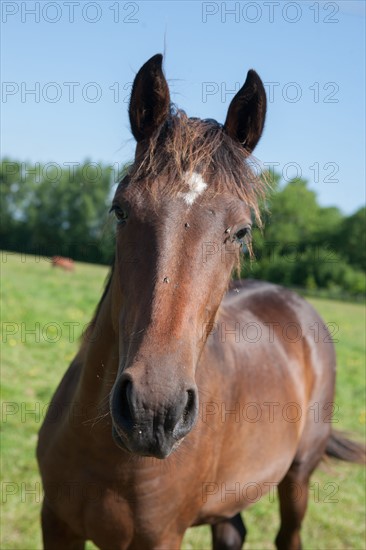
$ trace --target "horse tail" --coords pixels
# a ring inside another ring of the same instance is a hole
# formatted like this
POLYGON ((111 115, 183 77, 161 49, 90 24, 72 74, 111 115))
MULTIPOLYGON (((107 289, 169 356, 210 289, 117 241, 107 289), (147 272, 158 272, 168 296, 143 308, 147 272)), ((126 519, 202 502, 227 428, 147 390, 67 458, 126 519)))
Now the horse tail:
POLYGON ((343 432, 332 430, 329 439, 327 443, 325 452, 326 456, 348 462, 362 464, 366 464, 366 447, 362 444, 348 439, 347 434, 343 432))

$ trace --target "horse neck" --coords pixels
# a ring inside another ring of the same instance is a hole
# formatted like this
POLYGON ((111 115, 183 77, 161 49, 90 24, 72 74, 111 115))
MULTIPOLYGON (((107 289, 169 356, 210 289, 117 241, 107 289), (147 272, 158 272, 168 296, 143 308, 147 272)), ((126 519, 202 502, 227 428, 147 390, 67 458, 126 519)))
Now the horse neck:
POLYGON ((117 374, 119 358, 118 339, 118 333, 117 328, 113 326, 112 317, 112 307, 113 302, 112 297, 114 291, 113 272, 104 294, 98 306, 96 314, 85 336, 76 361, 79 359, 82 366, 78 387, 78 399, 84 404, 88 403, 100 406, 100 403, 104 402, 108 403, 108 397, 111 390, 117 374))

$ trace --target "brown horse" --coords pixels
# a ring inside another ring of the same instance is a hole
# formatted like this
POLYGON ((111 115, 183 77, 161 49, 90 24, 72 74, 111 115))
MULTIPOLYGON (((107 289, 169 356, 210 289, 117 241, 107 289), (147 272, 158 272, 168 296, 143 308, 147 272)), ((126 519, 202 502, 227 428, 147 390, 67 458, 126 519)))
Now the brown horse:
POLYGON ((282 523, 276 538, 277 549, 300 549, 300 529, 307 503, 309 476, 325 454, 356 462, 364 459, 363 449, 331 431, 330 416, 335 380, 335 351, 325 325, 311 306, 293 292, 271 284, 251 281, 228 284, 243 242, 249 247, 252 216, 259 218, 258 200, 263 196, 263 183, 251 173, 249 157, 260 138, 265 121, 266 97, 262 81, 251 69, 245 83, 230 104, 225 124, 192 118, 171 106, 167 82, 162 71, 162 55, 156 55, 141 68, 134 81, 129 110, 132 132, 137 141, 135 162, 117 189, 111 208, 117 219, 115 262, 92 324, 54 396, 39 437, 38 458, 45 491, 42 516, 44 546, 48 549, 82 549, 87 538, 103 549, 179 549, 186 528, 200 524, 211 524, 214 549, 241 549, 246 531, 239 512, 277 485, 282 523), (319 329, 314 339, 314 322, 319 329))
POLYGON ((59 256, 53 256, 52 259, 52 264, 51 262, 52 267, 58 267, 66 271, 74 271, 75 265, 74 266, 74 261, 72 259, 59 256))

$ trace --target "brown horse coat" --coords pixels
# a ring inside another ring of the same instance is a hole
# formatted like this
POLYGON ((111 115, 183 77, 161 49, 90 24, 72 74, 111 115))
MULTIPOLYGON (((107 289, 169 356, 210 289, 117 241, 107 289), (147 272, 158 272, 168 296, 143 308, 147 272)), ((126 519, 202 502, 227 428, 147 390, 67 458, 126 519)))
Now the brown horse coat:
POLYGON ((360 461, 363 450, 331 434, 331 417, 335 378, 335 354, 329 333, 315 310, 294 292, 266 283, 251 281, 233 283, 226 292, 241 244, 249 241, 251 210, 258 214, 259 180, 249 181, 246 160, 262 134, 265 111, 265 93, 259 77, 252 71, 230 106, 225 124, 186 118, 183 112, 172 113, 167 85, 161 69, 161 56, 156 56, 146 63, 135 78, 130 107, 131 128, 138 143, 135 163, 118 188, 112 206, 118 221, 115 263, 91 327, 54 396, 39 437, 38 458, 45 491, 42 520, 45 549, 82 549, 87 538, 103 549, 178 549, 188 526, 211 523, 214 548, 240 548, 246 533, 239 512, 278 485, 281 509, 281 527, 276 539, 278 549, 300 549, 300 525, 306 510, 309 476, 327 450, 333 455, 360 461))

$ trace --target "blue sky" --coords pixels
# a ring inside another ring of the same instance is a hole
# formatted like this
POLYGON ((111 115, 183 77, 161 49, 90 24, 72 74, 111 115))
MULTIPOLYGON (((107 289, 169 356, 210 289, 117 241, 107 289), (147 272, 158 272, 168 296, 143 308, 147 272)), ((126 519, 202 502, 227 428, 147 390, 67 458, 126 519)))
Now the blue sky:
POLYGON ((139 67, 153 54, 165 51, 165 72, 170 86, 172 99, 191 116, 210 117, 223 122, 235 88, 243 83, 248 69, 253 68, 259 73, 270 95, 266 128, 254 155, 265 165, 273 163, 286 179, 300 173, 309 180, 322 205, 336 205, 347 215, 365 203, 365 1, 327 2, 265 2, 122 2, 116 1, 80 2, 30 2, 2 1, 2 67, 1 130, 2 154, 22 160, 64 163, 81 162, 85 159, 121 164, 132 158, 134 147, 127 116, 128 98, 131 83, 139 67))

